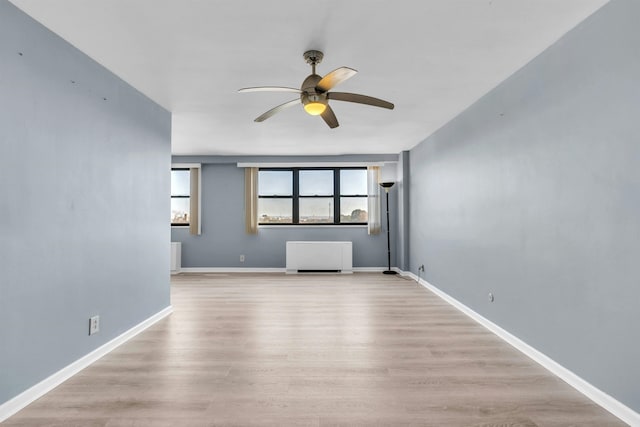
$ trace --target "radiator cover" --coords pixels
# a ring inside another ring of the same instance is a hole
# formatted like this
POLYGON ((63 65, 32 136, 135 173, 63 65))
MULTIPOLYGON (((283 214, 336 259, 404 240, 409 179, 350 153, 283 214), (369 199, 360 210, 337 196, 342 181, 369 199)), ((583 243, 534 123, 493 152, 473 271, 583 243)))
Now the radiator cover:
POLYGON ((307 271, 330 272, 339 272, 345 274, 353 273, 352 260, 352 242, 348 241, 286 241, 286 273, 295 273, 307 271))

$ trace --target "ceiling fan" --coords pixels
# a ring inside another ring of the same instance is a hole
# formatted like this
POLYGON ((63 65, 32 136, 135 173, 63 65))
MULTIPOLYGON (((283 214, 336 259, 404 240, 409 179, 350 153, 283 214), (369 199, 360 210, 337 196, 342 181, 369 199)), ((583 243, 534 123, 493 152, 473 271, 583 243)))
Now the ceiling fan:
POLYGON ((306 62, 312 66, 312 72, 303 82, 300 89, 288 87, 267 86, 243 88, 237 92, 258 92, 262 91, 273 92, 291 92, 298 93, 300 97, 275 107, 256 118, 254 122, 261 122, 271 117, 280 111, 301 103, 308 114, 321 116, 330 128, 335 128, 339 126, 338 120, 329 104, 329 100, 345 101, 390 109, 394 109, 394 104, 380 99, 359 94, 340 92, 328 92, 334 87, 355 75, 357 71, 348 67, 341 67, 334 70, 322 77, 316 74, 316 67, 323 59, 323 52, 316 50, 308 50, 303 56, 306 62))

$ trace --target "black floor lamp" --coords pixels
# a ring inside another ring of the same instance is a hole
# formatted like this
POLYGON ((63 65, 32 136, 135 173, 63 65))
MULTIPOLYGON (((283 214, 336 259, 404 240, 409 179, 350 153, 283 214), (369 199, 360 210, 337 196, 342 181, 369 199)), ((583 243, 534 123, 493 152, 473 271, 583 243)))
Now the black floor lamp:
POLYGON ((384 271, 383 270, 383 274, 397 274, 396 271, 391 270, 391 266, 390 259, 391 261, 390 238, 390 229, 389 222, 390 224, 389 215, 389 192, 390 188, 394 185, 394 182, 383 182, 379 184, 384 188, 386 195, 386 206, 387 228, 387 237, 388 259, 388 270, 384 271))

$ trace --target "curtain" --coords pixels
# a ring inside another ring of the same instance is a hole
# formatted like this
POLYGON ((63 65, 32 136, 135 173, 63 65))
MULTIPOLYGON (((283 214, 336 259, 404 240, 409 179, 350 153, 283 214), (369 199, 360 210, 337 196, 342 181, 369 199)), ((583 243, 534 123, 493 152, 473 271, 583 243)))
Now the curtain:
POLYGON ((245 170, 245 210, 246 232, 248 234, 258 234, 258 167, 247 167, 245 170))
POLYGON ((201 235, 200 218, 200 168, 190 168, 190 211, 189 230, 191 235, 201 235))
POLYGON ((379 180, 380 168, 377 166, 369 166, 367 169, 368 214, 368 234, 373 235, 379 234, 381 230, 380 203, 380 191, 379 180))

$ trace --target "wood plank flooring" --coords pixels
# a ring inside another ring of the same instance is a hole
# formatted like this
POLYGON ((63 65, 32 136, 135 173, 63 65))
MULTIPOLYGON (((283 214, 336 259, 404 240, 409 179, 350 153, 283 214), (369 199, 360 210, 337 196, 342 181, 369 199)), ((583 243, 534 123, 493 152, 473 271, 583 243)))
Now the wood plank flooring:
POLYGON ((89 427, 180 426, 600 426, 616 426, 624 424, 498 338, 414 282, 400 277, 364 273, 351 275, 217 274, 183 274, 172 277, 173 314, 100 360, 5 422, 7 426, 85 426, 89 427))

